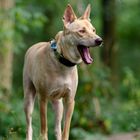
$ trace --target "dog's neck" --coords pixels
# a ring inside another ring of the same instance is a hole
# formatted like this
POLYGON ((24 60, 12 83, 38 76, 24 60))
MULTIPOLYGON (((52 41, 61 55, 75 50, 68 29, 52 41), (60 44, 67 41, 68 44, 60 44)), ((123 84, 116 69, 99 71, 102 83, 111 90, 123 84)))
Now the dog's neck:
POLYGON ((63 31, 62 31, 58 32, 58 33, 55 38, 57 45, 57 51, 64 56, 64 58, 68 59, 70 62, 78 64, 81 63, 82 60, 76 45, 75 46, 74 42, 67 37, 66 38, 63 31))

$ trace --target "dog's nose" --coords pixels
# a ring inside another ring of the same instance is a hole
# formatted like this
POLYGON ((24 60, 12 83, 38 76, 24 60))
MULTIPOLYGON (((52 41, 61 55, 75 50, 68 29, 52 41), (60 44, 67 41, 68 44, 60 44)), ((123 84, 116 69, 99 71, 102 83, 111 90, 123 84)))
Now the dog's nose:
POLYGON ((103 41, 102 38, 97 38, 95 41, 96 45, 100 45, 102 42, 103 41))

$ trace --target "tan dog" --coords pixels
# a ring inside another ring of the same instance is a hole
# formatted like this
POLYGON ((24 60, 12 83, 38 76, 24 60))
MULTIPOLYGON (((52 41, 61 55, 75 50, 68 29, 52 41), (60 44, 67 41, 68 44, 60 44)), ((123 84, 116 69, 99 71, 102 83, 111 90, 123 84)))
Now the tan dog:
POLYGON ((26 54, 25 59, 24 70, 23 74, 24 96, 24 108, 26 116, 27 125, 27 129, 26 140, 32 140, 32 119, 31 115, 32 115, 35 98, 36 94, 39 98, 40 104, 41 132, 42 140, 48 140, 47 131, 48 131, 47 127, 46 114, 46 107, 49 99, 53 106, 54 111, 55 115, 55 135, 57 140, 69 140, 69 133, 71 118, 73 113, 74 105, 75 101, 74 100, 78 83, 77 66, 75 65, 79 63, 83 60, 87 64, 92 63, 92 59, 89 52, 89 46, 97 46, 101 44, 102 40, 96 33, 95 29, 90 22, 89 15, 90 17, 90 6, 89 4, 82 17, 77 18, 71 6, 68 5, 64 13, 63 21, 64 25, 64 30, 59 32, 56 36, 55 40, 51 42, 43 42, 36 44, 29 48, 26 54), (63 104, 64 106, 64 120, 63 133, 61 133, 61 122, 63 115, 63 104))

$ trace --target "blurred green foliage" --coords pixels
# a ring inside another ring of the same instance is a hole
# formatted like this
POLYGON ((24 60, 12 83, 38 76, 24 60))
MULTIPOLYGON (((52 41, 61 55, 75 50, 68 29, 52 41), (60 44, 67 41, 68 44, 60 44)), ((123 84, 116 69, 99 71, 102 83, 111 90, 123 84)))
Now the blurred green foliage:
MULTIPOLYGON (((76 97, 76 104, 71 127, 71 140, 80 140, 82 139, 91 140, 93 135, 98 139, 103 139, 101 134, 109 134, 121 132, 140 131, 140 75, 139 73, 140 69, 139 64, 140 54, 139 56, 140 48, 139 49, 140 41, 140 22, 139 18, 140 12, 139 8, 140 4, 140 0, 123 0, 121 1, 117 0, 117 33, 118 41, 117 39, 118 53, 118 73, 119 81, 117 87, 114 88, 110 79, 111 74, 111 70, 101 64, 98 66, 94 65, 86 67, 82 65, 79 68, 79 85, 76 97)), ((13 41, 15 45, 14 50, 13 75, 13 91, 11 95, 0 93, 0 139, 7 140, 25 139, 25 118, 23 110, 23 100, 22 77, 22 71, 25 51, 26 51, 28 47, 37 42, 42 41, 51 40, 59 30, 63 30, 62 19, 62 15, 67 3, 71 3, 78 14, 77 4, 81 2, 72 0, 70 1, 66 0, 62 2, 51 0, 39 0, 41 1, 31 0, 26 1, 20 0, 16 0, 15 5, 10 13, 10 17, 14 20, 14 37, 13 41)), ((97 32, 101 32, 101 1, 93 1, 89 0, 87 1, 82 1, 83 10, 86 7, 87 3, 92 3, 92 8, 91 19, 97 28, 97 32)), ((38 104, 36 101, 35 109, 33 115, 33 122, 34 140, 38 140, 39 134, 39 127, 40 129, 39 120, 38 104)), ((53 131, 54 123, 54 115, 50 105, 49 106, 48 116, 49 124, 49 138, 54 139, 53 131)), ((6 32, 5 29, 0 29, 0 39, 4 40, 5 36, 13 34, 13 30, 6 32)), ((1 47, 0 51, 2 51, 1 47)))

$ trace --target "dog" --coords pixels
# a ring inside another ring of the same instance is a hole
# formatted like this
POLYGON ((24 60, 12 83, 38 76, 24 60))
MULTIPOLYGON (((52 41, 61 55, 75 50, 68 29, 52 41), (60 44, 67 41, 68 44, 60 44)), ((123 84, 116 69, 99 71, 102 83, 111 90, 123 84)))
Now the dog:
POLYGON ((53 107, 55 116, 55 136, 57 140, 68 140, 69 138, 70 125, 75 103, 75 96, 77 88, 78 83, 77 64, 81 63, 83 60, 85 64, 91 64, 93 61, 89 51, 89 47, 93 47, 101 45, 102 41, 101 37, 97 36, 95 28, 92 25, 90 21, 90 10, 91 12, 90 3, 87 7, 83 15, 79 18, 77 18, 70 4, 68 4, 64 12, 63 21, 64 27, 63 31, 58 32, 54 40, 47 42, 41 42, 34 45, 30 47, 27 51, 25 55, 25 59, 23 73, 24 102, 24 110, 25 112, 27 125, 26 140, 32 140, 32 115, 36 94, 39 99, 40 109, 41 131, 41 139, 48 140, 48 136, 47 131, 48 131, 47 124, 47 119, 46 115, 48 110, 46 109, 48 101, 50 101, 53 107), (63 132, 61 132, 61 121, 64 116, 64 121, 63 132), (64 110, 64 115, 63 114, 64 110))

